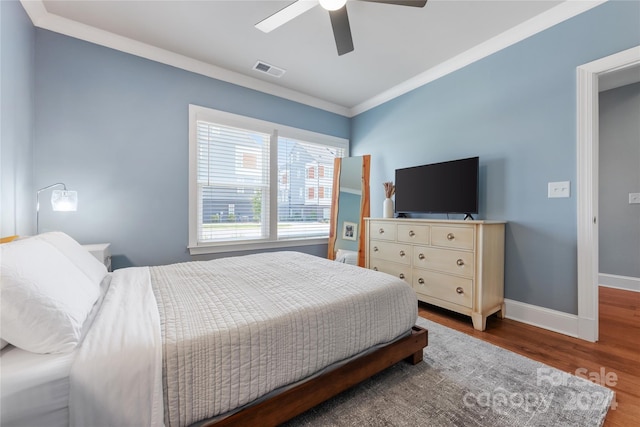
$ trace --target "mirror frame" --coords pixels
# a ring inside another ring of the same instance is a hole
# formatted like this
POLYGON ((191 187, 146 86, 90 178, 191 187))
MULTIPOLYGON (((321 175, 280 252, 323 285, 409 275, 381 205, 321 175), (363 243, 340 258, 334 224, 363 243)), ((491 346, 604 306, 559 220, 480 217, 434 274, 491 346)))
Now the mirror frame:
MULTIPOLYGON (((358 225, 359 230, 358 237, 358 260, 357 265, 361 267, 365 267, 365 254, 366 232, 364 221, 365 218, 370 216, 370 183, 369 179, 370 171, 370 155, 362 155, 362 160, 361 183, 362 187, 361 192, 360 215, 358 225)), ((330 229, 328 247, 328 259, 335 260, 336 251, 335 246, 337 238, 338 228, 338 212, 340 188, 340 178, 343 158, 335 158, 331 209, 330 229)))

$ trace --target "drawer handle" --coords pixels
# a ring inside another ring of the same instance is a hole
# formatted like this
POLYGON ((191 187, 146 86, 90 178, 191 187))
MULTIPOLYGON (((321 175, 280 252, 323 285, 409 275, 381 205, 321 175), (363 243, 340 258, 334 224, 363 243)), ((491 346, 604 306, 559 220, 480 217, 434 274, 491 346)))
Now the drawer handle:
POLYGON ((405 256, 405 252, 402 250, 401 249, 399 253, 400 257, 404 257, 405 256))
POLYGON ((379 234, 384 234, 384 229, 382 228, 379 229, 379 234))
POLYGON ((409 231, 409 236, 412 237, 416 236, 415 235, 415 232, 412 230, 409 231))
POLYGON ((462 294, 464 293, 464 289, 462 287, 458 287, 457 286, 456 291, 458 294, 462 294))
POLYGON ((423 278, 419 278, 418 281, 419 284, 422 285, 425 283, 425 282, 423 278))
POLYGON ((373 269, 374 271, 378 271, 378 268, 374 266, 373 269))
POLYGON ((448 233, 447 235, 447 239, 450 241, 454 239, 455 237, 453 233, 448 233))
POLYGON ((425 259, 425 255, 422 253, 421 252, 418 256, 418 257, 420 260, 424 260, 425 259))
POLYGON ((457 259, 456 263, 457 263, 458 266, 463 266, 464 264, 464 263, 463 259, 457 259))
POLYGON ((378 252, 379 250, 377 246, 374 246, 373 250, 374 252, 378 252))
POLYGON ((402 273, 400 273, 399 276, 400 279, 405 279, 405 275, 402 273))

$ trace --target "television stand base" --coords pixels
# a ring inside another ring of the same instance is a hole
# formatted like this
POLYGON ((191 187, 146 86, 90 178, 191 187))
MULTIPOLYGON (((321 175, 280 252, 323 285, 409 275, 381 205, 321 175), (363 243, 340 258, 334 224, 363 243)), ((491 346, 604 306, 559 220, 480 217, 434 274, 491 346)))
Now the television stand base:
POLYGON ((474 220, 473 216, 469 213, 466 213, 463 219, 464 220, 474 220))

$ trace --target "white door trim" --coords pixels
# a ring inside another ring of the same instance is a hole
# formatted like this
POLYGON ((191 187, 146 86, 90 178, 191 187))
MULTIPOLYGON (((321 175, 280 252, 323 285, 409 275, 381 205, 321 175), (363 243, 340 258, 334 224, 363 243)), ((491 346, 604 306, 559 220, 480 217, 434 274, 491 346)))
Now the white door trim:
POLYGON ((640 64, 640 45, 624 51, 577 67, 577 205, 578 305, 578 338, 593 342, 598 341, 598 184, 599 128, 599 111, 598 98, 600 77, 609 73, 640 64))

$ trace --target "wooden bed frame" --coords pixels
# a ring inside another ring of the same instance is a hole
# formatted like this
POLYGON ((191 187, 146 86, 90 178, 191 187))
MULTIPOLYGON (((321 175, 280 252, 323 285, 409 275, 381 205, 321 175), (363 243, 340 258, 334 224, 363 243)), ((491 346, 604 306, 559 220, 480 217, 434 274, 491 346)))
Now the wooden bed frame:
POLYGON ((338 368, 303 383, 257 404, 246 408, 224 419, 203 424, 203 427, 244 426, 250 425, 271 426, 276 426, 296 416, 393 365, 403 360, 415 365, 423 360, 423 350, 428 344, 428 333, 426 329, 414 325, 410 335, 354 360, 338 368))

